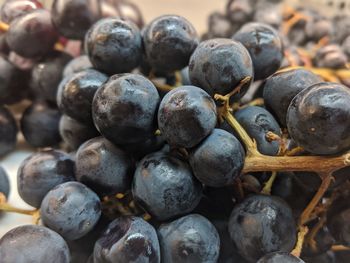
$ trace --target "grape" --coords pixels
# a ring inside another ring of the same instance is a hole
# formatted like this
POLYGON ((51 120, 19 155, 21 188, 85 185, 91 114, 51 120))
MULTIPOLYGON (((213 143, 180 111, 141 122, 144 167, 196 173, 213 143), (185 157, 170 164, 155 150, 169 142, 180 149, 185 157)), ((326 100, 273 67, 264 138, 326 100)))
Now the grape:
MULTIPOLYGON (((218 94, 225 95, 232 91, 244 78, 249 77, 253 78, 253 64, 248 51, 242 44, 230 39, 218 38, 205 41, 200 43, 192 55, 189 64, 189 73, 192 84, 203 89, 212 96, 218 94)), ((240 99, 246 92, 252 80, 243 86, 234 99, 240 99)))
POLYGON ((48 52, 52 50, 54 45, 58 39, 58 34, 52 24, 51 20, 51 16, 49 11, 43 9, 39 9, 33 11, 18 18, 13 21, 10 25, 9 30, 6 35, 7 35, 7 42, 11 49, 20 55, 24 57, 32 58, 39 57, 46 55, 48 52))
POLYGON ((53 231, 43 226, 31 225, 24 225, 13 229, 6 233, 0 240, 0 257, 2 263, 35 263, 70 263, 70 253, 67 244, 61 236, 53 231))
POLYGON ((43 60, 40 62, 33 68, 31 78, 31 87, 35 93, 37 97, 53 102, 56 102, 56 98, 57 90, 59 84, 62 78, 62 73, 65 66, 72 58, 71 56, 64 52, 54 51, 43 60))
POLYGON ((134 171, 134 165, 132 159, 123 151, 102 137, 97 137, 86 142, 80 146, 76 155, 76 176, 78 181, 85 184, 101 196, 110 195, 120 193, 124 193, 131 188, 131 184, 134 171))
POLYGON ((160 220, 165 220, 191 212, 198 204, 201 198, 202 190, 201 184, 194 178, 190 167, 187 163, 180 159, 167 153, 157 152, 144 157, 138 164, 135 172, 132 190, 133 195, 137 203, 153 216, 160 220))
POLYGON ((40 9, 42 8, 42 4, 39 1, 35 0, 6 0, 2 5, 1 7, 0 14, 1 21, 7 24, 9 24, 15 19, 23 15, 28 13, 33 10, 40 9))
POLYGON ((158 230, 158 233, 161 251, 162 261, 170 263, 177 262, 191 263, 196 262, 216 263, 219 256, 220 244, 219 234, 213 225, 203 216, 195 214, 191 214, 180 218, 169 223, 161 225, 158 230))
POLYGON ((66 65, 63 72, 63 77, 67 77, 76 73, 83 71, 87 69, 91 69, 93 67, 87 55, 82 55, 73 59, 68 63, 66 65))
POLYGON ((0 193, 1 193, 7 198, 8 198, 10 190, 10 184, 9 180, 8 175, 5 170, 4 170, 2 166, 0 166, 0 193))
POLYGON ((240 176, 244 163, 245 153, 241 144, 235 136, 221 129, 214 129, 212 133, 190 152, 190 163, 194 174, 203 184, 214 187, 222 187, 228 185, 233 184, 234 180, 240 176))
POLYGON ((284 56, 283 51, 282 41, 278 34, 278 32, 270 26, 266 24, 260 23, 255 23, 251 22, 244 25, 239 31, 234 34, 233 39, 243 44, 248 50, 252 60, 254 69, 254 78, 257 80, 261 80, 266 78, 276 72, 280 67, 284 56))
POLYGON ((231 1, 227 1, 226 10, 226 15, 230 21, 234 24, 243 24, 250 20, 253 17, 255 6, 258 1, 254 0, 229 0, 231 1))
POLYGON ((244 258, 250 262, 255 262, 267 253, 278 251, 289 252, 293 249, 296 241, 296 224, 293 218, 292 211, 288 205, 282 199, 272 196, 254 195, 244 199, 242 203, 238 204, 233 210, 228 224, 230 235, 238 251, 244 258))
POLYGON ((48 192, 44 198, 41 205, 41 217, 43 224, 63 236, 67 240, 75 240, 82 237, 92 230, 98 221, 101 215, 100 200, 96 194, 84 185, 78 182, 67 182, 57 186, 48 192))
POLYGON ((282 126, 286 128, 286 118, 288 107, 293 98, 301 91, 309 87, 314 84, 322 82, 322 79, 308 70, 300 68, 301 69, 294 69, 283 72, 280 72, 275 74, 266 80, 264 87, 263 95, 265 104, 267 108, 271 110, 275 115, 282 126))
POLYGON ((16 122, 12 114, 8 109, 4 107, 0 107, 0 156, 3 156, 15 149, 17 141, 17 136, 18 130, 16 122))
POLYGON ((112 76, 107 83, 100 88, 96 93, 93 102, 92 112, 95 125, 102 135, 115 144, 128 144, 141 142, 153 136, 156 129, 155 124, 155 116, 159 101, 159 95, 153 83, 143 76, 135 74, 123 74, 112 76))
POLYGON ((231 37, 234 31, 236 30, 235 25, 232 25, 231 23, 225 15, 220 13, 221 12, 213 12, 208 18, 208 39, 215 38, 227 38, 231 37))
POLYGON ((4 33, 0 33, 0 53, 1 57, 5 57, 9 55, 10 51, 11 51, 10 48, 7 43, 6 38, 6 34, 4 33))
MULTIPOLYGON (((252 138, 256 140, 258 150, 263 154, 269 155, 273 156, 278 154, 280 145, 279 141, 273 140, 272 141, 267 138, 267 133, 271 132, 281 137, 281 130, 278 123, 272 115, 265 109, 261 107, 255 106, 249 106, 240 110, 235 113, 235 117, 250 136, 252 138)), ((227 130, 234 134, 234 130, 229 126, 227 130)))
POLYGON ((140 9, 133 3, 129 1, 125 0, 108 0, 115 3, 113 4, 116 5, 119 12, 119 16, 124 20, 128 20, 131 21, 136 24, 139 28, 143 28, 144 24, 143 18, 140 9))
POLYGON ((24 112, 20 121, 21 125, 21 130, 26 140, 31 146, 36 147, 43 147, 54 146, 58 144, 61 140, 59 132, 59 122, 61 115, 58 110, 54 107, 47 103, 42 101, 38 101, 29 106, 24 112))
POLYGON ((195 29, 189 21, 182 17, 173 15, 165 15, 155 19, 144 28, 143 35, 143 41, 146 57, 146 59, 153 70, 163 72, 170 72, 181 69, 187 66, 191 55, 198 45, 198 37, 195 29))
POLYGON ((158 111, 158 125, 162 135, 171 146, 178 147, 183 147, 190 148, 196 145, 212 132, 216 125, 217 120, 215 103, 207 93, 199 88, 194 86, 181 86, 168 92, 161 102, 158 111))
POLYGON ((88 125, 92 125, 93 123, 91 110, 93 98, 98 88, 100 88, 109 78, 104 74, 92 69, 88 69, 83 71, 76 73, 68 77, 62 81, 59 87, 57 94, 57 103, 60 110, 65 114, 83 123, 88 125))
POLYGON ((320 83, 312 86, 302 91, 295 96, 288 109, 287 118, 287 124, 289 133, 292 139, 296 141, 301 147, 310 152, 316 154, 335 154, 346 150, 350 148, 350 91, 347 87, 340 84, 332 83, 320 83))
MULTIPOLYGON (((267 24, 271 26, 276 29, 279 29, 281 24, 283 23, 283 17, 281 5, 278 4, 279 0, 273 1, 268 0, 266 1, 256 1, 256 8, 253 20, 257 22, 267 24)), ((283 34, 282 37, 284 37, 283 34)))
POLYGON ((60 135, 69 148, 73 150, 77 149, 81 144, 90 139, 99 136, 99 134, 95 127, 92 125, 86 125, 78 121, 73 119, 66 115, 62 115, 59 125, 59 131, 60 135))
POLYGON ((112 221, 102 235, 97 241, 94 248, 93 259, 94 257, 94 263, 114 263, 112 262, 126 263, 131 262, 160 263, 160 253, 159 244, 156 231, 151 225, 139 217, 129 216, 123 216, 112 221))
POLYGON ((43 199, 48 192, 56 186, 62 183, 75 180, 74 175, 74 163, 67 153, 55 150, 45 150, 37 153, 34 153, 25 159, 21 164, 18 170, 17 179, 17 185, 18 193, 25 202, 34 207, 39 208, 43 199))
POLYGON ((345 68, 348 61, 348 58, 339 45, 335 44, 330 44, 319 49, 316 54, 314 58, 314 62, 317 67, 324 68, 340 69, 345 68))
POLYGON ((266 255, 260 259, 257 263, 298 263, 305 263, 304 261, 288 253, 284 252, 275 252, 266 255))
POLYGON ((137 67, 141 63, 142 53, 142 42, 141 35, 138 28, 132 22, 111 18, 105 18, 94 24, 89 30, 85 38, 85 50, 89 57, 91 62, 96 69, 108 74, 125 73, 130 71, 137 67))
POLYGON ((52 20, 55 26, 60 33, 65 37, 71 39, 76 39, 80 40, 84 38, 86 31, 101 17, 100 0, 55 0, 52 4, 52 20))

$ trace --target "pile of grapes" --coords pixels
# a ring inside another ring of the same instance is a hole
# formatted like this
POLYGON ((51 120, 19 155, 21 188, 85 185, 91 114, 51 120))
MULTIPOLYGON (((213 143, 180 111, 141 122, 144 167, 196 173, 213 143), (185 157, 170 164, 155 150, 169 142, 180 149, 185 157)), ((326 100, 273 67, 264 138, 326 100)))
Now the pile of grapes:
POLYGON ((21 163, 17 175, 17 189, 21 198, 36 210, 23 210, 7 202, 10 187, 6 171, 0 167, 0 213, 12 212, 25 214, 33 217, 33 225, 20 226, 7 232, 0 240, 0 263, 160 263, 345 263, 350 261, 350 75, 348 60, 350 53, 350 17, 342 16, 330 19, 313 10, 287 7, 278 0, 229 0, 224 13, 214 12, 209 18, 209 30, 201 38, 188 20, 178 15, 163 15, 145 25, 138 7, 125 0, 55 0, 48 10, 38 0, 6 0, 0 9, 0 155, 4 156, 15 149, 19 127, 27 143, 38 150, 21 163), (18 122, 12 113, 24 106, 26 107, 18 122))

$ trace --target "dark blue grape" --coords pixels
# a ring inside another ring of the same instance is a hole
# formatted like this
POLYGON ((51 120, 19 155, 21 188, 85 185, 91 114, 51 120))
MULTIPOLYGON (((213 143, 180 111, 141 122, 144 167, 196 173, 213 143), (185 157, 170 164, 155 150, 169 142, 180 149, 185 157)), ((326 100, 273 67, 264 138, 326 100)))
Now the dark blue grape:
POLYGON ((212 96, 216 94, 226 95, 234 89, 244 78, 248 77, 252 78, 250 82, 243 86, 239 93, 235 96, 235 100, 241 98, 246 92, 250 84, 253 80, 253 64, 248 51, 242 44, 230 39, 218 38, 205 41, 199 44, 191 57, 189 67, 189 73, 192 84, 203 89, 212 96))
POLYGON ((131 71, 141 63, 142 53, 142 39, 138 28, 132 22, 111 18, 107 18, 99 21, 92 26, 86 35, 85 40, 85 50, 95 68, 110 75, 118 73, 123 73, 131 71))
POLYGON ((123 193, 130 189, 134 171, 134 164, 130 156, 107 140, 102 137, 97 137, 86 142, 79 148, 76 157, 76 174, 77 180, 89 187, 101 196, 123 193))
MULTIPOLYGON (((273 140, 272 141, 267 138, 267 133, 271 132, 281 137, 281 129, 278 123, 272 115, 265 109, 261 107, 255 106, 250 106, 240 110, 235 113, 235 117, 250 136, 252 138, 256 140, 258 150, 263 154, 275 156, 279 151, 280 142, 273 140)), ((232 127, 228 130, 234 133, 232 127)))
POLYGON ((215 103, 211 97, 206 92, 195 86, 182 86, 167 93, 160 104, 158 112, 158 125, 162 135, 171 146, 190 148, 196 145, 212 132, 215 127, 217 122, 216 107, 215 103))
POLYGON ((304 261, 288 253, 284 252, 275 252, 266 255, 261 258, 257 263, 305 263, 304 261))
POLYGON ((194 174, 203 184, 214 187, 222 187, 228 185, 233 184, 234 180, 240 176, 244 163, 245 153, 241 144, 235 136, 221 129, 214 129, 212 133, 190 152, 190 163, 194 174))
POLYGON ((153 216, 160 220, 165 220, 191 212, 198 204, 201 198, 202 192, 202 187, 192 174, 190 166, 185 162, 178 158, 167 153, 157 152, 147 156, 139 162, 135 172, 132 190, 133 195, 138 204, 153 216))
POLYGON ((340 84, 334 83, 318 83, 302 91, 295 96, 288 109, 287 118, 287 125, 290 136, 295 142, 306 150, 315 154, 334 154, 350 149, 350 89, 340 84))
POLYGON ((7 33, 7 41, 12 50, 18 54, 24 57, 32 58, 39 57, 43 56, 53 49, 54 45, 58 39, 58 34, 52 23, 51 19, 51 15, 49 11, 42 9, 38 9, 19 17, 12 22, 9 29, 7 33))
POLYGON ((15 19, 23 15, 28 13, 33 10, 40 9, 43 7, 41 3, 39 1, 35 0, 5 0, 1 7, 0 14, 1 21, 5 23, 9 24, 15 19))
POLYGON ((234 34, 233 39, 243 44, 248 50, 252 60, 254 69, 254 79, 259 80, 265 79, 277 71, 280 67, 284 56, 283 51, 283 44, 281 39, 277 31, 269 25, 261 23, 252 22, 246 24, 242 26, 240 30, 234 34))
POLYGON ((92 112, 95 125, 102 135, 115 144, 127 144, 141 142, 152 137, 156 129, 155 117, 157 108, 159 103, 159 96, 157 90, 151 81, 141 75, 133 74, 122 74, 111 77, 108 82, 97 91, 93 101, 93 105, 92 112))
POLYGON ((25 139, 31 146, 36 147, 45 147, 54 146, 58 144, 61 140, 59 132, 59 123, 61 116, 60 112, 54 107, 53 107, 47 103, 38 101, 39 102, 35 102, 25 110, 22 116, 21 121, 21 130, 23 134, 25 139))
POLYGON ((158 230, 159 241, 161 250, 162 262, 173 263, 177 262, 190 263, 198 263, 202 262, 211 263, 216 263, 219 257, 220 245, 220 240, 218 232, 212 224, 203 216, 196 214, 192 214, 180 218, 169 223, 161 225, 158 230))
POLYGON ((93 229, 100 217, 101 213, 100 200, 96 194, 84 185, 78 182, 67 182, 57 186, 48 192, 48 193, 44 198, 41 205, 41 217, 43 224, 61 235, 68 240, 75 240, 81 238, 93 229))
POLYGON ((7 198, 8 198, 10 190, 10 184, 7 172, 6 172, 2 166, 0 166, 0 193, 1 193, 7 198))
POLYGON ((88 30, 101 16, 101 9, 99 0, 54 0, 52 6, 52 20, 55 26, 62 36, 71 39, 75 39, 82 40, 88 30))
POLYGON ((137 262, 148 263, 160 263, 160 253, 159 244, 156 231, 152 226, 141 218, 130 216, 123 216, 112 221, 102 235, 97 241, 94 248, 93 259, 94 257, 94 263, 112 263, 116 262, 121 263, 137 262))
POLYGON ((4 107, 0 107, 0 156, 3 156, 15 149, 17 141, 17 137, 18 129, 15 119, 11 112, 6 108, 4 107))
POLYGON ((67 77, 74 74, 87 69, 91 69, 93 67, 87 55, 82 55, 73 59, 68 63, 66 65, 63 72, 63 77, 67 77))
POLYGON ((88 69, 83 71, 76 73, 68 77, 62 81, 59 87, 57 94, 57 103, 60 110, 65 114, 79 121, 88 125, 93 125, 92 114, 91 110, 93 98, 98 88, 100 88, 109 78, 104 74, 92 69, 88 69))
POLYGON ((45 59, 40 62, 32 69, 31 82, 31 88, 35 93, 36 97, 51 101, 52 102, 56 102, 56 97, 58 86, 62 78, 62 73, 65 66, 72 58, 71 56, 64 52, 54 51, 50 55, 45 57, 45 59))
POLYGON ((99 136, 99 134, 95 127, 92 125, 87 125, 82 123, 65 115, 62 115, 59 125, 59 133, 63 140, 70 149, 74 150, 78 148, 81 144, 90 139, 99 136))
POLYGON ((322 79, 308 70, 299 68, 277 73, 267 79, 265 85, 264 84, 263 96, 266 107, 275 115, 282 126, 286 128, 286 118, 288 107, 293 98, 301 91, 305 89, 314 84, 322 82, 322 79))
POLYGON ((45 150, 31 155, 22 162, 18 170, 17 179, 17 188, 19 194, 24 201, 34 207, 39 208, 43 199, 48 192, 56 186, 62 183, 75 180, 74 175, 74 163, 68 154, 55 150, 45 150))
POLYGON ((2 263, 55 263, 70 263, 70 254, 69 249, 64 239, 60 235, 45 227, 34 225, 26 225, 24 226, 20 226, 9 231, 0 240, 0 257, 2 263))
POLYGON ((245 199, 233 209, 228 226, 231 237, 238 251, 244 258, 250 262, 255 262, 267 253, 278 251, 289 252, 293 249, 296 241, 296 223, 293 218, 292 211, 288 205, 282 199, 272 196, 254 195, 245 199))
POLYGON ((181 69, 187 66, 191 55, 198 45, 198 38, 196 30, 189 21, 182 17, 174 15, 164 15, 155 19, 144 28, 143 35, 143 40, 145 51, 146 59, 153 70, 163 72, 170 72, 181 69))

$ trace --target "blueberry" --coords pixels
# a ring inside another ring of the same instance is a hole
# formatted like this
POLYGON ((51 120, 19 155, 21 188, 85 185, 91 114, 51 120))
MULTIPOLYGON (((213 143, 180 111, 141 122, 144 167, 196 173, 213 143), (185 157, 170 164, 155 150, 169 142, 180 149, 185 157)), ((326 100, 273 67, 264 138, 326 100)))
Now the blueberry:
POLYGON ((189 148, 193 147, 199 143, 212 132, 216 125, 217 120, 215 103, 211 97, 206 92, 195 86, 181 86, 167 93, 161 102, 158 112, 158 125, 162 135, 171 146, 189 148))
POLYGON ((252 60, 247 49, 240 43, 230 39, 218 38, 201 42, 190 58, 189 73, 192 84, 203 89, 212 96, 216 94, 225 95, 229 93, 246 77, 250 77, 251 81, 242 87, 242 88, 234 98, 236 100, 241 98, 246 92, 250 84, 253 80, 254 73, 252 60))
POLYGON ((44 198, 40 207, 41 217, 43 224, 61 235, 68 240, 75 240, 82 237, 92 230, 100 218, 101 212, 100 201, 98 197, 94 192, 84 185, 78 182, 67 182, 57 186, 48 192, 44 198))
POLYGON ((6 108, 4 107, 0 107, 0 156, 3 156, 16 148, 17 138, 18 128, 15 119, 11 112, 6 108))
POLYGON ((146 26, 143 33, 143 40, 146 57, 146 59, 153 70, 163 72, 170 72, 180 70, 188 65, 190 57, 198 44, 198 38, 196 30, 189 21, 182 17, 174 15, 164 15, 155 19, 146 26))
POLYGON ((93 100, 93 105, 92 112, 95 125, 102 135, 115 144, 127 144, 141 142, 153 136, 156 129, 155 121, 155 117, 159 102, 159 95, 153 83, 143 76, 135 74, 123 74, 112 76, 106 84, 97 91, 93 100))
POLYGON ((191 151, 189 160, 194 174, 203 184, 214 187, 222 187, 228 185, 233 184, 234 180, 240 176, 244 163, 245 153, 241 144, 235 136, 221 129, 214 129, 214 131, 202 142, 191 151))
POLYGON ((211 263, 217 262, 219 256, 220 242, 219 234, 213 225, 203 216, 196 214, 192 214, 180 218, 169 223, 163 224, 159 227, 158 232, 159 239, 161 250, 162 262, 175 263, 175 262, 192 263, 202 262, 211 263))
POLYGON ((19 194, 24 201, 34 207, 39 208, 43 199, 48 192, 56 186, 62 183, 75 180, 74 175, 74 163, 71 159, 68 154, 55 150, 45 150, 31 155, 22 162, 18 170, 17 179, 17 188, 19 194))
POLYGON ((23 225, 15 228, 6 233, 0 240, 0 257, 2 263, 27 263, 31 262, 40 263, 45 263, 49 262, 56 263, 70 263, 70 253, 67 245, 64 239, 57 233, 43 226, 31 225, 23 225))
POLYGON ((201 184, 194 178, 190 167, 187 163, 180 159, 167 153, 158 152, 148 155, 138 163, 135 173, 132 189, 133 195, 137 203, 153 216, 160 220, 165 220, 191 212, 198 204, 201 198, 202 190, 201 184))
POLYGON ((160 263, 160 254, 159 243, 155 229, 148 223, 141 218, 132 216, 123 216, 116 219, 109 224, 107 228, 95 244, 93 256, 94 260, 94 263, 111 263, 115 262, 126 263, 133 262, 156 263, 160 263))

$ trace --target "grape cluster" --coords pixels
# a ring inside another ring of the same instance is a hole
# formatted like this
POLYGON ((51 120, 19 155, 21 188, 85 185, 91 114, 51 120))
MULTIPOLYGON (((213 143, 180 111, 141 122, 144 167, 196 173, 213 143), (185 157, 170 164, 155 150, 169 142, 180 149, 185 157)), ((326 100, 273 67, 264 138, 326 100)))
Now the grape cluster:
POLYGON ((35 224, 16 227, 0 238, 0 263, 88 263, 136 262, 165 263, 299 263, 345 263, 350 261, 350 75, 348 62, 350 39, 350 17, 344 16, 329 19, 314 10, 284 7, 280 0, 229 0, 224 13, 214 12, 208 19, 209 31, 200 37, 189 20, 177 15, 161 15, 145 25, 138 7, 126 0, 55 0, 48 10, 38 0, 6 0, 0 10, 0 156, 4 156, 16 148, 18 129, 30 146, 39 149, 20 164, 17 176, 17 187, 20 197, 36 210, 21 210, 7 202, 10 190, 9 177, 0 165, 0 212, 16 212, 32 216, 35 224))

